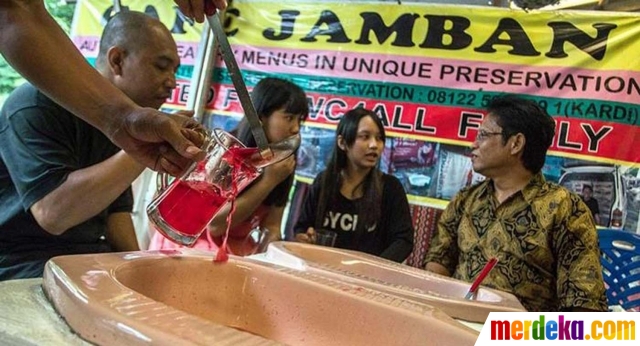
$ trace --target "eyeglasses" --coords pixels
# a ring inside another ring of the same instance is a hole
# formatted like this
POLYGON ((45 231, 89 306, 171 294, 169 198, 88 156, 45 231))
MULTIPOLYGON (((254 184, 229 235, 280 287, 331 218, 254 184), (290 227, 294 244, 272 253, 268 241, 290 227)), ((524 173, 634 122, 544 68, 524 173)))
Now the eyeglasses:
POLYGON ((480 129, 482 130, 479 130, 476 136, 476 141, 483 141, 487 139, 488 137, 497 135, 501 135, 504 133, 502 132, 491 132, 487 131, 480 129))

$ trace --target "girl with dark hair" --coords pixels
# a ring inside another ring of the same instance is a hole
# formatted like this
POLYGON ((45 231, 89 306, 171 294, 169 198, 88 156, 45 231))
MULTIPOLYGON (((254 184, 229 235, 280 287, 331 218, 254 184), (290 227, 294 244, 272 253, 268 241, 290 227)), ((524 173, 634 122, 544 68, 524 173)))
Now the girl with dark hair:
MULTIPOLYGON (((284 160, 266 167, 261 176, 244 190, 235 201, 235 211, 233 215, 227 245, 229 252, 238 255, 252 254, 263 248, 268 242, 280 239, 281 231, 281 222, 289 191, 293 181, 296 162, 296 153, 284 160), (252 238, 254 230, 268 230, 268 240, 260 243, 261 235, 252 238)), ((264 128, 268 141, 272 143, 281 141, 299 132, 300 124, 306 117, 309 111, 306 96, 303 90, 293 83, 282 79, 269 77, 261 80, 254 88, 251 94, 252 100, 264 128)), ((220 247, 227 228, 226 218, 229 212, 229 204, 216 215, 210 224, 208 232, 204 232, 193 247, 212 250, 220 247)), ((247 121, 244 117, 232 134, 248 147, 257 147, 256 143, 247 121)), ((151 242, 150 249, 163 249, 180 247, 165 238, 157 232, 151 242)))
POLYGON ((413 245, 413 228, 406 194, 398 179, 379 170, 379 164, 385 141, 384 127, 378 116, 370 110, 356 108, 345 113, 337 127, 336 140, 333 154, 325 170, 317 176, 304 202, 300 217, 295 226, 296 240, 314 244, 316 229, 330 230, 337 233, 335 247, 365 252, 401 263, 411 252, 413 245))

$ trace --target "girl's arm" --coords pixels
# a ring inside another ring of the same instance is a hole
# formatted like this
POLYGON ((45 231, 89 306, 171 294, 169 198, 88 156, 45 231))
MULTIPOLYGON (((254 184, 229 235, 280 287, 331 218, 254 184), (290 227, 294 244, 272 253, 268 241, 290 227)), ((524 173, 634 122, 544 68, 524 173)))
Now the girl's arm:
MULTIPOLYGON (((284 160, 266 168, 264 173, 255 184, 245 191, 241 193, 235 202, 235 212, 231 221, 231 228, 232 228, 245 221, 268 196, 274 188, 291 174, 292 174, 295 168, 295 157, 291 156, 284 160)), ((208 229, 214 237, 223 235, 227 227, 227 216, 230 210, 230 206, 228 203, 216 216, 210 224, 208 229)))
POLYGON ((282 220, 284 212, 285 206, 271 206, 270 210, 266 217, 263 221, 261 226, 269 231, 267 244, 274 241, 278 241, 282 239, 282 220))
POLYGON ((322 172, 315 179, 312 185, 308 189, 304 198, 300 213, 294 227, 294 232, 296 236, 299 234, 303 235, 307 232, 309 228, 313 228, 316 223, 316 214, 319 202, 321 187, 321 180, 322 172))
POLYGON ((315 243, 315 229, 317 214, 317 210, 319 206, 319 200, 322 188, 322 177, 325 172, 322 172, 317 175, 313 183, 309 188, 304 199, 304 200, 299 217, 295 224, 294 228, 295 240, 299 242, 308 243, 315 243))
POLYGON ((414 231, 408 201, 404 190, 400 182, 394 176, 387 176, 385 183, 383 194, 383 209, 380 214, 388 219, 384 224, 388 226, 387 233, 388 245, 384 251, 379 255, 381 257, 398 262, 404 261, 411 252, 413 248, 414 236, 414 231))

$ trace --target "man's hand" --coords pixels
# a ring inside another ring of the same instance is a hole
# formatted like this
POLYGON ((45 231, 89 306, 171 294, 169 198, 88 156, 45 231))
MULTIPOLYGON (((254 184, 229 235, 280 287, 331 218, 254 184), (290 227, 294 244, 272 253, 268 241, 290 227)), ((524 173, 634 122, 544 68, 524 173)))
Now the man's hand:
POLYGON ((224 10, 227 6, 227 0, 173 0, 179 7, 182 13, 187 16, 195 20, 199 23, 203 22, 205 18, 205 15, 213 15, 216 9, 224 10))
POLYGON ((135 159, 146 166, 154 170, 171 174, 175 176, 179 175, 195 160, 204 159, 204 153, 200 148, 204 140, 202 126, 192 119, 184 116, 178 115, 165 114, 150 108, 136 108, 124 117, 122 122, 108 134, 110 139, 135 159))
POLYGON ((200 147, 206 138, 207 134, 206 128, 200 123, 193 119, 194 111, 190 110, 179 110, 172 114, 165 114, 177 122, 180 126, 182 128, 198 132, 201 136, 194 143, 200 147))
POLYGON ((452 275, 447 268, 440 264, 435 262, 428 262, 425 266, 425 270, 441 275, 449 277, 453 276, 452 275))

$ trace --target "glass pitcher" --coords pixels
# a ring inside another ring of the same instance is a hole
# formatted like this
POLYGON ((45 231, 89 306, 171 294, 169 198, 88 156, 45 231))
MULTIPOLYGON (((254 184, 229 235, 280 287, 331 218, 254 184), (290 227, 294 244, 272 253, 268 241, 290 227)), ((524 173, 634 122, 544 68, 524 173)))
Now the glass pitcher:
POLYGON ((230 200, 236 198, 238 194, 261 174, 263 165, 254 165, 248 158, 257 153, 257 148, 247 148, 237 139, 230 134, 220 129, 213 129, 205 145, 206 153, 205 159, 192 165, 183 176, 173 182, 170 186, 151 202, 147 209, 148 216, 159 232, 172 241, 181 245, 192 246, 220 209, 230 200))

